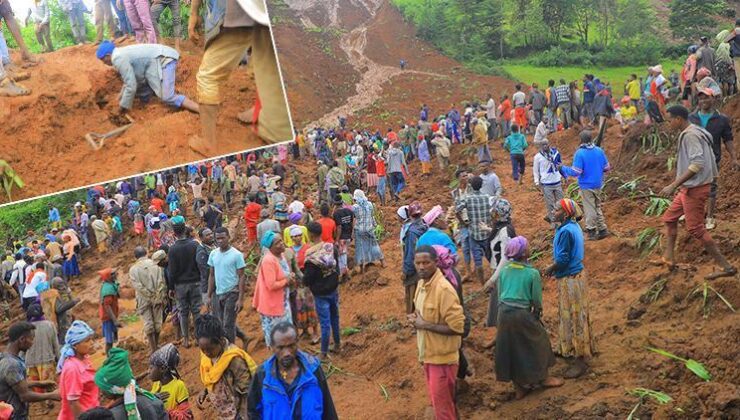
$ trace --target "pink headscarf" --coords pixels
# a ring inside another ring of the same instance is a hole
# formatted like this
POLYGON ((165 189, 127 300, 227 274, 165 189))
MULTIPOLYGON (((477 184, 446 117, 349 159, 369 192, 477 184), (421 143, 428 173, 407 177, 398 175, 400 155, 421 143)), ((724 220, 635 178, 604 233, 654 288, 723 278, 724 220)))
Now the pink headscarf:
POLYGON ((431 226, 434 221, 441 215, 443 214, 443 210, 441 206, 442 205, 436 205, 423 216, 422 218, 427 226, 431 226))
POLYGON ((451 253, 448 248, 438 245, 433 245, 434 250, 437 254, 437 266, 442 272, 447 279, 454 287, 458 287, 458 283, 453 268, 456 263, 456 255, 451 253))

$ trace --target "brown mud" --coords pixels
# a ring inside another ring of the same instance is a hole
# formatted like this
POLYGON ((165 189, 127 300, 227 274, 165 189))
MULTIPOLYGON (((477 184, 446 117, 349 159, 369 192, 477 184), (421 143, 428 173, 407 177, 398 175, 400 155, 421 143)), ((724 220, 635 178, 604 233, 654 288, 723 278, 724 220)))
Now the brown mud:
MULTIPOLYGON (((95 45, 67 47, 41 56, 43 63, 28 69, 32 78, 21 83, 33 91, 28 97, 0 98, 0 159, 6 159, 27 185, 12 192, 15 200, 51 193, 202 159, 188 147, 188 138, 201 132, 199 117, 187 111, 171 109, 154 96, 146 106, 137 98, 130 114, 135 121, 132 127, 118 137, 108 140, 100 150, 95 151, 85 139, 86 132, 106 133, 122 125, 111 116, 117 111, 121 82, 114 70, 95 58, 95 45)), ((242 67, 233 73, 223 90, 223 102, 218 122, 219 131, 223 140, 216 155, 228 154, 263 145, 253 128, 237 122, 236 114, 254 105, 256 95, 252 71, 242 67)), ((202 47, 183 41, 177 70, 176 91, 197 101, 196 76, 202 55, 202 47)), ((8 200, 3 193, 0 203, 8 200)))

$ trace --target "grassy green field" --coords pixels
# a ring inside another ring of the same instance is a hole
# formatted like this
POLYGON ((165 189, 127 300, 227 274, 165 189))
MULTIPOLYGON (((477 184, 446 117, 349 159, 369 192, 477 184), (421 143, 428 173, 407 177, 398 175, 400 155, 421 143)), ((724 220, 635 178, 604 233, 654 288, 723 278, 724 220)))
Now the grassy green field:
MULTIPOLYGON (((646 66, 612 67, 607 68, 589 67, 536 67, 524 64, 506 64, 501 67, 514 78, 527 84, 538 83, 540 87, 547 85, 547 81, 551 79, 558 81, 561 77, 567 80, 582 80, 584 73, 590 73, 601 79, 604 83, 609 82, 616 86, 621 86, 629 77, 633 73, 643 78, 646 74, 646 66)), ((679 60, 668 60, 661 63, 663 67, 666 78, 672 69, 676 69, 676 72, 680 72, 683 62, 679 60)))

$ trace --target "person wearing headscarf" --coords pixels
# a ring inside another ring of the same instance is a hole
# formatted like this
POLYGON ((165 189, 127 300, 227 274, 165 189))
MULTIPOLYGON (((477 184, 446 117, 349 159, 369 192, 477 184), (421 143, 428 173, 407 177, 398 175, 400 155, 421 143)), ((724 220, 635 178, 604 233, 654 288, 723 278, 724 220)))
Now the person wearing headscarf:
POLYGON ((206 401, 210 403, 211 407, 218 411, 218 417, 222 419, 247 419, 248 392, 250 383, 257 368, 256 364, 249 354, 229 341, 226 336, 222 325, 218 318, 208 313, 198 318, 195 325, 195 334, 198 345, 201 351, 199 373, 204 389, 196 398, 196 405, 202 410, 206 401))
POLYGON ((356 189, 353 194, 353 199, 355 203, 352 209, 355 220, 354 227, 355 249, 355 264, 360 267, 360 272, 363 273, 368 264, 380 261, 381 267, 385 267, 384 257, 379 245, 375 230, 377 225, 374 215, 374 205, 367 198, 363 190, 356 189))
POLYGON ((118 320, 119 312, 119 284, 117 280, 116 270, 111 268, 107 268, 97 272, 101 281, 99 315, 102 322, 102 330, 106 345, 106 355, 112 347, 114 343, 118 341, 118 331, 120 324, 118 320))
MULTIPOLYGON (((55 362, 59 349, 59 345, 56 328, 53 323, 45 318, 41 305, 37 303, 33 303, 27 307, 26 314, 27 320, 35 326, 35 335, 32 346, 25 352, 25 359, 29 381, 55 381, 55 362)), ((36 388, 36 392, 43 392, 43 388, 36 388)))
POLYGON ((286 248, 285 255, 291 267, 292 272, 296 274, 296 287, 291 292, 291 312, 293 316, 293 322, 297 329, 307 335, 310 330, 312 344, 317 344, 320 340, 317 327, 318 323, 318 318, 313 294, 303 281, 303 271, 305 267, 306 259, 306 253, 309 247, 307 239, 304 243, 302 226, 295 225, 290 227, 290 233, 293 244, 290 248, 286 248))
POLYGON ((521 236, 516 236, 508 241, 504 251, 507 261, 500 271, 498 282, 498 325, 496 337, 495 360, 495 370, 497 381, 513 382, 516 392, 516 398, 521 400, 534 386, 555 387, 563 385, 563 379, 548 376, 548 368, 554 365, 555 360, 550 345, 548 334, 540 320, 542 309, 542 286, 539 272, 528 263, 530 253, 527 239, 521 236))
POLYGON ((58 419, 71 420, 78 418, 80 414, 99 405, 99 390, 94 380, 95 372, 89 357, 94 351, 93 342, 94 330, 82 320, 75 320, 65 334, 64 343, 60 351, 56 370, 59 375, 59 391, 61 398, 61 408, 58 419))
POLYGON ((303 217, 303 213, 293 213, 288 216, 288 221, 292 224, 284 229, 282 237, 286 248, 291 248, 294 244, 292 238, 291 229, 296 228, 300 230, 303 239, 302 243, 306 243, 308 240, 308 235, 307 228, 301 225, 301 221, 303 217))
POLYGON ((128 351, 121 348, 112 348, 104 362, 95 375, 95 383, 100 391, 102 400, 106 402, 105 406, 110 409, 115 419, 140 420, 164 420, 168 418, 163 402, 153 394, 139 387, 136 383, 129 361, 128 351))
POLYGON ((557 228, 553 241, 553 256, 554 262, 544 272, 546 276, 555 276, 558 290, 559 332, 557 347, 559 353, 573 361, 570 367, 563 375, 567 378, 576 378, 586 373, 588 366, 586 361, 596 353, 596 346, 589 315, 589 304, 587 288, 587 278, 583 263, 584 255, 584 245, 583 232, 575 219, 580 215, 580 209, 577 203, 571 199, 560 200, 560 205, 555 214, 555 220, 561 225, 557 228))
POLYGON ((189 392, 177 369, 180 361, 179 353, 174 344, 169 343, 161 347, 151 354, 149 361, 149 377, 152 383, 151 393, 155 394, 164 403, 164 407, 168 414, 170 420, 190 420, 194 418, 188 402, 189 396, 189 392))
POLYGON ((103 254, 107 252, 107 243, 110 237, 110 229, 107 223, 94 215, 90 217, 91 221, 91 227, 95 235, 98 251, 99 253, 103 254))
POLYGON ((425 233, 421 235, 416 243, 416 247, 424 245, 431 245, 429 246, 440 245, 446 247, 452 255, 457 255, 457 248, 456 246, 448 234, 448 226, 442 206, 436 205, 421 218, 428 227, 425 233))
POLYGON ((173 213, 174 211, 179 209, 180 202, 180 198, 174 186, 169 186, 167 196, 166 194, 165 201, 168 205, 170 213, 173 213))
MULTIPOLYGON (((489 304, 485 326, 489 327, 497 327, 498 301, 498 291, 497 284, 501 269, 507 261, 505 250, 510 239, 516 236, 515 228, 512 223, 511 216, 512 209, 509 201, 501 198, 496 201, 493 208, 492 217, 494 224, 490 234, 490 246, 492 257, 491 264, 495 269, 493 274, 484 285, 484 290, 489 291, 489 304)), ((494 338, 486 347, 491 348, 495 343, 495 334, 494 338)))
POLYGON ((295 274, 291 272, 290 267, 284 257, 285 246, 283 240, 274 231, 266 231, 261 240, 261 248, 269 250, 263 256, 259 266, 252 304, 260 315, 261 323, 267 346, 271 347, 270 334, 272 326, 281 321, 292 322, 292 317, 289 296, 289 284, 295 281, 295 274))

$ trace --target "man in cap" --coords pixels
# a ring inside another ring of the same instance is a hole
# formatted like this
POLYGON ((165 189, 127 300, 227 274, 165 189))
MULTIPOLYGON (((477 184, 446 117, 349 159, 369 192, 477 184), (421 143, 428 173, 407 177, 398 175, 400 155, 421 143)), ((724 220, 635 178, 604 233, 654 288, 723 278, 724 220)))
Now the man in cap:
POLYGON ((678 223, 679 218, 684 214, 687 229, 692 236, 701 241, 706 251, 722 269, 704 277, 710 279, 735 276, 737 269, 730 264, 720 252, 718 246, 705 228, 704 213, 705 205, 711 190, 711 184, 718 174, 717 166, 713 150, 712 135, 704 129, 689 122, 689 112, 684 106, 675 105, 666 110, 670 116, 670 125, 673 130, 682 132, 679 134, 676 166, 677 175, 675 181, 661 190, 660 195, 670 197, 678 190, 671 204, 662 217, 666 226, 667 238, 663 259, 657 263, 667 266, 671 270, 675 269, 674 249, 676 244, 678 223))
MULTIPOLYGON (((253 122, 253 115, 257 114, 257 123, 258 135, 268 143, 286 141, 292 138, 291 126, 288 114, 284 91, 271 38, 269 17, 263 0, 210 0, 206 2, 205 37, 205 50, 197 76, 197 84, 201 115, 201 136, 192 138, 189 143, 192 149, 205 156, 214 156, 219 144, 216 124, 223 85, 242 60, 247 50, 251 51, 249 60, 252 65, 258 98, 257 112, 248 109, 237 117, 244 122, 253 122)), ((199 37, 195 27, 200 16, 196 13, 192 13, 189 18, 188 35, 197 42, 199 37)), ((191 10, 198 10, 203 0, 194 0, 191 5, 191 10)))
POLYGON ((177 108, 183 108, 195 113, 199 112, 198 104, 182 95, 175 93, 175 84, 177 64, 180 56, 176 50, 168 46, 157 44, 142 44, 118 47, 111 41, 106 40, 101 43, 96 52, 96 57, 117 71, 123 82, 119 105, 119 112, 123 115, 132 109, 135 95, 148 101, 152 92, 166 103, 177 108))
MULTIPOLYGON (((689 115, 689 122, 705 129, 712 135, 712 146, 717 168, 720 169, 720 163, 723 143, 728 154, 731 160, 731 168, 735 170, 740 170, 740 167, 734 147, 732 127, 731 123, 728 117, 717 110, 715 92, 708 88, 701 88, 698 92, 698 107, 696 111, 689 115)), ((714 214, 716 205, 717 193, 717 178, 714 178, 711 184, 711 188, 708 203, 705 225, 708 230, 714 229, 716 225, 714 214)))
POLYGON ((574 155, 572 166, 561 166, 563 175, 571 177, 577 177, 584 209, 585 224, 589 240, 600 240, 609 235, 602 209, 602 191, 604 174, 611 169, 609 162, 604 151, 593 143, 591 131, 585 130, 580 133, 581 145, 574 155))
MULTIPOLYGON (((555 228, 554 211, 556 210, 559 200, 563 199, 562 182, 562 177, 559 170, 561 163, 561 157, 556 148, 550 146, 547 138, 543 138, 535 141, 535 145, 540 149, 533 159, 533 172, 534 184, 542 191, 544 198, 546 210, 545 220, 549 222, 553 228, 555 228)), ((539 124, 544 126, 544 122, 539 124)))
POLYGON ((106 355, 118 340, 118 329, 123 325, 118 321, 119 311, 119 285, 117 281, 117 270, 113 268, 106 268, 97 272, 102 282, 100 292, 100 308, 99 313, 102 324, 102 332, 105 340, 106 350, 106 355))
POLYGON ((697 60, 696 69, 707 68, 712 75, 716 74, 715 63, 716 63, 715 56, 715 52, 710 46, 708 38, 705 36, 700 36, 700 45, 696 53, 697 60))
MULTIPOLYGON (((167 297, 167 287, 163 271, 153 259, 148 258, 146 248, 139 246, 133 250, 136 261, 129 270, 129 277, 136 294, 137 313, 141 316, 144 326, 144 331, 148 340, 151 352, 155 352, 159 345, 159 338, 162 327, 164 308, 167 297)), ((155 253, 158 258, 164 258, 165 252, 160 250, 155 253)))

